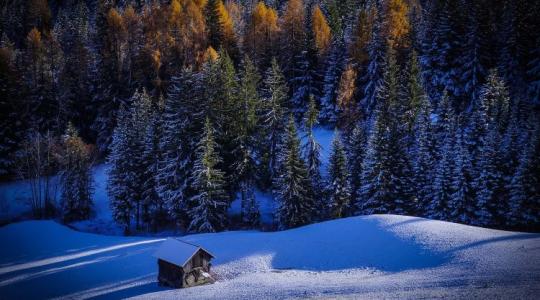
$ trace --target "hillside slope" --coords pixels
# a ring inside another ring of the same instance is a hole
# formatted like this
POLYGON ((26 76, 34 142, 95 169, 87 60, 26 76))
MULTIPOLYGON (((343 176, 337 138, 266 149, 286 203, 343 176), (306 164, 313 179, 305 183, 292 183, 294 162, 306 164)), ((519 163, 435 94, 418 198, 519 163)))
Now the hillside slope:
POLYGON ((158 287, 156 281, 157 264, 152 254, 163 239, 103 236, 73 231, 51 221, 31 221, 13 224, 0 228, 0 239, 4 246, 0 248, 0 295, 9 299, 34 299, 59 297, 78 298, 113 298, 137 296, 147 298, 184 298, 210 299, 318 297, 367 297, 402 298, 435 297, 530 298, 540 293, 540 234, 506 232, 418 218, 389 215, 375 215, 331 221, 286 231, 269 233, 246 231, 191 235, 182 238, 188 241, 202 245, 216 255, 213 269, 219 279, 216 284, 181 290, 171 290, 158 287))

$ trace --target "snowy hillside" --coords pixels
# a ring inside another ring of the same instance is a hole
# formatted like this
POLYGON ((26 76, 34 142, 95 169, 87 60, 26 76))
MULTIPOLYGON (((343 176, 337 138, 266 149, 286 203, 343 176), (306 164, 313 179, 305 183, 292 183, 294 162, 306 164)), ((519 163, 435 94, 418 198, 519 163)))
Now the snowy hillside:
POLYGON ((375 215, 337 220, 286 231, 270 233, 248 231, 193 235, 182 237, 187 241, 200 244, 214 253, 213 269, 219 281, 215 284, 180 290, 172 290, 158 287, 156 280, 157 264, 152 255, 163 239, 115 237, 76 232, 51 221, 30 221, 13 224, 0 228, 0 294, 3 299, 34 299, 59 297, 78 298, 121 298, 125 297, 197 299, 217 298, 221 299, 314 297, 387 298, 431 298, 440 297, 461 298, 532 298, 540 293, 540 235, 499 231, 418 218, 388 215, 375 215))

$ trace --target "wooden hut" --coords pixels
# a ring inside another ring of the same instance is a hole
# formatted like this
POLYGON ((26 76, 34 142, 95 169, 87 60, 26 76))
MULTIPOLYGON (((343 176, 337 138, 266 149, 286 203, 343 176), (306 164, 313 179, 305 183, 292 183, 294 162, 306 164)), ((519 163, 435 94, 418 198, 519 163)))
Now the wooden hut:
POLYGON ((212 283, 215 281, 210 274, 210 269, 211 265, 210 260, 215 257, 211 253, 199 246, 173 238, 165 240, 154 255, 158 260, 158 281, 160 285, 176 288, 184 288, 208 283, 212 283))

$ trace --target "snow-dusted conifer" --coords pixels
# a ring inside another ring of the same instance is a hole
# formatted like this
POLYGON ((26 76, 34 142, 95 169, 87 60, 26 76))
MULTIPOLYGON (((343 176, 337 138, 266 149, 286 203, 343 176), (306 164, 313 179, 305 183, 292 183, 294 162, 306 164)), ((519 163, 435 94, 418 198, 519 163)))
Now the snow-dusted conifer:
POLYGON ((468 152, 463 137, 463 133, 459 125, 459 123, 455 131, 455 139, 452 150, 451 155, 452 160, 451 164, 452 179, 451 184, 452 192, 449 203, 449 212, 450 210, 449 220, 470 224, 475 217, 475 202, 473 190, 473 186, 474 178, 471 177, 471 171, 472 167, 471 158, 468 152))
POLYGON ((357 122, 350 135, 347 141, 346 145, 346 149, 348 161, 348 168, 351 193, 351 204, 355 202, 355 200, 359 194, 361 185, 362 183, 361 179, 362 173, 362 165, 364 158, 367 146, 367 139, 364 126, 362 122, 357 122))
POLYGON ((341 218, 350 215, 351 211, 351 192, 349 178, 348 167, 347 169, 348 164, 345 153, 345 150, 338 132, 336 132, 332 144, 332 150, 330 158, 328 188, 329 192, 331 217, 336 218, 341 218))
POLYGON ((293 116, 290 115, 286 133, 283 137, 280 146, 280 151, 278 172, 274 181, 274 192, 279 203, 279 207, 277 212, 278 224, 280 229, 292 228, 308 224, 312 221, 315 209, 311 193, 311 184, 305 163, 301 156, 300 142, 294 120, 293 116))
POLYGON ((319 211, 319 215, 313 217, 324 218, 325 214, 325 210, 324 183, 320 171, 321 163, 320 154, 322 149, 320 145, 317 141, 314 134, 314 128, 318 123, 318 118, 319 112, 316 106, 315 100, 313 96, 311 96, 309 106, 304 118, 304 122, 306 131, 305 138, 306 143, 303 147, 303 155, 306 162, 308 175, 307 175, 311 182, 312 188, 312 196, 319 211))
POLYGON ((430 189, 432 195, 429 195, 430 201, 427 208, 427 216, 434 218, 444 220, 450 216, 450 211, 449 204, 452 192, 451 188, 452 180, 451 166, 452 160, 452 149, 454 141, 454 134, 456 129, 455 122, 455 115, 449 99, 448 94, 444 92, 439 104, 436 128, 436 158, 437 160, 433 174, 432 185, 430 189))
POLYGON ((214 132, 211 122, 207 119, 205 125, 203 135, 198 145, 197 152, 197 157, 193 169, 191 182, 193 182, 194 194, 189 200, 191 208, 188 212, 191 221, 187 231, 198 232, 213 232, 224 229, 226 222, 226 214, 229 198, 225 189, 225 173, 217 168, 221 161, 217 149, 217 145, 214 139, 214 132))
POLYGON ((338 88, 340 81, 342 71, 343 73, 344 65, 345 48, 343 39, 337 38, 332 44, 326 63, 326 70, 324 76, 324 80, 321 101, 321 122, 328 124, 335 124, 337 121, 337 102, 336 104, 338 88))
POLYGON ((271 67, 267 72, 264 82, 264 88, 263 101, 260 111, 260 155, 263 167, 261 171, 260 170, 263 183, 267 184, 273 180, 275 174, 278 152, 278 144, 285 130, 285 125, 284 116, 289 112, 287 103, 288 97, 288 89, 283 75, 277 61, 273 58, 271 67))
POLYGON ((260 79, 255 66, 247 56, 243 63, 243 67, 239 89, 241 106, 239 111, 238 132, 236 147, 233 152, 237 158, 234 164, 235 175, 238 179, 241 196, 241 211, 242 217, 248 224, 255 225, 258 214, 256 203, 252 203, 254 200, 253 191, 256 178, 257 166, 257 159, 256 154, 257 146, 256 135, 257 125, 259 122, 257 113, 260 103, 258 92, 257 90, 260 79))
MULTIPOLYGON (((171 219, 178 225, 185 225, 187 205, 187 201, 193 194, 193 185, 191 173, 195 159, 196 137, 202 130, 204 122, 204 115, 207 105, 201 96, 200 85, 201 78, 189 69, 184 69, 179 77, 172 78, 171 87, 165 102, 163 117, 163 136, 160 142, 160 146, 163 156, 158 177, 158 186, 159 196, 164 200, 171 219)), ((210 69, 209 64, 205 67, 210 69)))
POLYGON ((165 225, 168 219, 164 201, 160 196, 158 192, 158 177, 163 159, 160 144, 163 130, 161 116, 160 112, 161 108, 150 117, 144 141, 145 145, 143 156, 143 160, 145 164, 145 171, 144 169, 145 180, 143 185, 142 202, 142 222, 147 225, 149 229, 156 231, 159 226, 165 225))
POLYGON ((414 178, 414 185, 417 202, 417 206, 416 210, 418 214, 425 216, 427 207, 431 200, 431 192, 435 163, 436 163, 432 121, 431 119, 432 111, 430 100, 425 96, 419 99, 418 108, 413 126, 414 140, 411 153, 414 178))

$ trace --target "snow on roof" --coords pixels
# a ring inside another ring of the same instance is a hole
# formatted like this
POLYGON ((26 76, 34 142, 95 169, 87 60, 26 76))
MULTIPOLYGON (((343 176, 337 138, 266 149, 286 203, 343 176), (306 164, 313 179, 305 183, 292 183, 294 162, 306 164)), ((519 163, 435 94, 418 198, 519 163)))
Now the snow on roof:
POLYGON ((163 242, 153 256, 157 258, 168 262, 176 265, 182 267, 200 250, 201 250, 207 253, 211 256, 214 257, 213 255, 201 247, 178 239, 173 238, 169 238, 163 242))

